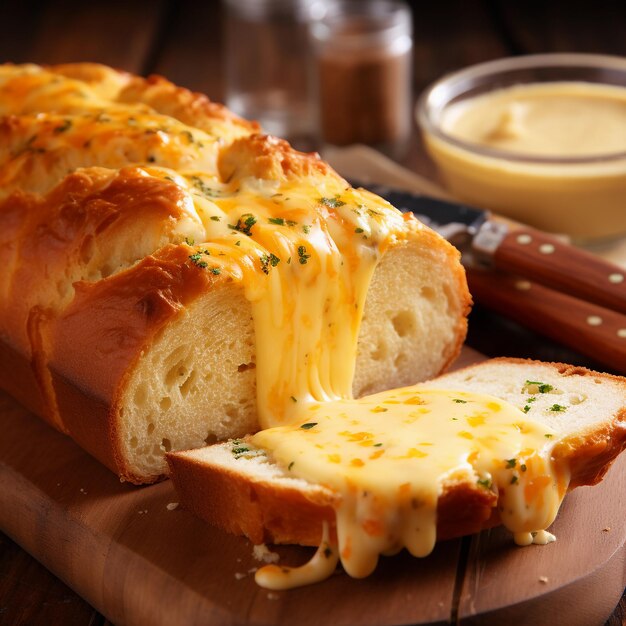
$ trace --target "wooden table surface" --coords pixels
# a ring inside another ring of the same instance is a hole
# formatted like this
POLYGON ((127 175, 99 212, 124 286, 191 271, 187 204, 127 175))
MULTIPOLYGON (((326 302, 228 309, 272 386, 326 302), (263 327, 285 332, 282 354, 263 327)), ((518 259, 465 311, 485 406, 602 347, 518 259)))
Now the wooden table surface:
MULTIPOLYGON (((50 63, 74 61, 96 61, 141 74, 158 73, 181 85, 202 92, 218 102, 223 98, 222 61, 222 10, 219 2, 184 0, 88 0, 3 0, 0 4, 0 61, 50 63)), ((592 2, 533 0, 439 0, 435 2, 412 2, 414 17, 414 85, 416 94, 443 73, 482 61, 510 55, 545 52, 590 52, 626 56, 626 5, 623 1, 599 0, 592 2)), ((109 622, 7 537, 0 533, 0 626, 84 626, 99 626, 109 622)), ((489 355, 506 355, 565 361, 593 366, 589 360, 533 334, 477 305, 471 316, 468 344, 489 355)), ((416 138, 403 164, 433 179, 437 175, 416 138)), ((626 623, 626 594, 606 625, 613 626, 626 623)))

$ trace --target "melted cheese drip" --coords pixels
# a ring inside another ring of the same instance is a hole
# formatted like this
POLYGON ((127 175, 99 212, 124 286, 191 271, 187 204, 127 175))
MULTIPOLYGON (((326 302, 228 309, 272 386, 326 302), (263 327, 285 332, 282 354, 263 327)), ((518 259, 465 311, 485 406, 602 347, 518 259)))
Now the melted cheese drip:
POLYGON ((518 543, 546 543, 551 537, 541 532, 553 522, 568 485, 568 468, 557 466, 550 454, 554 433, 544 425, 528 419, 519 409, 496 397, 466 392, 428 389, 417 386, 386 392, 360 399, 311 404, 297 423, 260 432, 252 438, 253 445, 268 451, 274 460, 296 477, 328 487, 342 496, 337 509, 337 535, 340 558, 347 573, 354 577, 367 576, 375 569, 379 554, 393 554, 406 547, 413 556, 423 557, 431 552, 436 542, 437 504, 444 482, 470 481, 496 493, 501 521, 513 533, 518 543))
POLYGON ((339 558, 336 547, 329 539, 328 523, 324 522, 322 540, 314 556, 304 565, 296 568, 274 565, 263 566, 255 574, 255 581, 262 587, 273 590, 284 590, 307 585, 322 581, 329 577, 335 571, 339 558))
POLYGON ((206 227, 208 244, 202 244, 199 249, 211 252, 205 262, 222 264, 235 262, 237 270, 230 269, 231 275, 241 281, 252 307, 256 339, 257 402, 260 425, 265 428, 294 421, 308 403, 351 397, 359 328, 370 280, 378 262, 391 242, 405 237, 413 229, 422 227, 416 220, 404 217, 386 203, 364 191, 347 188, 339 178, 322 188, 297 182, 278 184, 248 179, 227 185, 193 174, 178 184, 188 184, 194 191, 196 206, 206 227))

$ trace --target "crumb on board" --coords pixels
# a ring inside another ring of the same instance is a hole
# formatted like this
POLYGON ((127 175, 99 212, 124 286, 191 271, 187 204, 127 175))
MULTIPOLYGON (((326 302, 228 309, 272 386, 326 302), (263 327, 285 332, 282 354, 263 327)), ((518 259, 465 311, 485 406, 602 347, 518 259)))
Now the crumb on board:
POLYGON ((254 567, 250 569, 246 572, 235 572, 234 576, 236 580, 240 580, 250 575, 255 573, 258 569, 259 568, 254 567))
POLYGON ((259 544, 253 546, 253 557, 257 560, 266 563, 277 563, 280 558, 279 554, 269 550, 265 544, 259 544))
POLYGON ((179 503, 177 502, 171 502, 167 504, 166 507, 168 511, 172 511, 179 507, 179 503))
POLYGON ((272 600, 278 600, 280 596, 279 595, 275 593, 269 592, 267 595, 267 599, 272 600))
POLYGON ((148 510, 146 509, 144 510, 140 510, 137 512, 141 515, 142 514, 147 514, 148 512, 148 510))
POLYGON ((539 582, 544 583, 542 584, 547 584, 549 580, 548 577, 544 576, 540 576, 539 578, 539 582))
POLYGON ((606 527, 602 529, 602 533, 603 532, 607 533, 611 531, 611 527, 606 527))

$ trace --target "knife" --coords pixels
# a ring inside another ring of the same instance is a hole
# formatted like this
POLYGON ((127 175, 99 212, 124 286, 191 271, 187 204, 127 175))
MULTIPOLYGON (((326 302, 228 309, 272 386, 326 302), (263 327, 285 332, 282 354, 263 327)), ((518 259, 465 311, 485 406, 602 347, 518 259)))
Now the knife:
POLYGON ((368 184, 365 188, 383 197, 400 210, 413 212, 418 219, 441 234, 461 251, 463 264, 471 268, 489 268, 512 273, 588 302, 626 315, 626 271, 616 265, 599 258, 590 253, 563 242, 559 238, 529 227, 506 222, 499 218, 494 218, 489 212, 457 203, 399 191, 382 185, 368 184))

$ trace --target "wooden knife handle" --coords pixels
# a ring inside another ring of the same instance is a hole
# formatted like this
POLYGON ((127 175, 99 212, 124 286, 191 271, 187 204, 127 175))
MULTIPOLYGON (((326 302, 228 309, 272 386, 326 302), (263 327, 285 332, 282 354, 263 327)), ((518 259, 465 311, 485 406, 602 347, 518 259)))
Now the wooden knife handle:
POLYGON ((580 249, 562 242, 540 231, 524 227, 508 233, 495 252, 493 258, 495 268, 524 276, 534 281, 595 304, 626 314, 626 271, 615 265, 580 249))
POLYGON ((476 301, 510 319, 596 360, 621 373, 626 374, 626 315, 581 300, 550 289, 522 278, 496 271, 469 269, 467 273, 470 290, 476 301))

